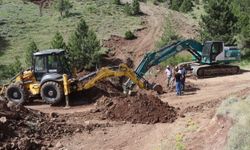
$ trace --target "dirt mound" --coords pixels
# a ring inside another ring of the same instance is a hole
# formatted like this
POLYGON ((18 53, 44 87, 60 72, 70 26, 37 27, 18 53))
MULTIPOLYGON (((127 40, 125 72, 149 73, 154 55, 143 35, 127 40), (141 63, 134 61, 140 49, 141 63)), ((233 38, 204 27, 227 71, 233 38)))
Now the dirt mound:
POLYGON ((50 114, 50 115, 35 111, 27 109, 22 106, 17 106, 10 103, 6 104, 6 103, 0 100, 0 149, 38 149, 52 147, 56 143, 52 143, 56 140, 64 136, 72 135, 73 133, 80 132, 87 128, 81 125, 75 125, 67 124, 65 120, 59 119, 57 114, 55 113, 50 114))
POLYGON ((128 121, 134 123, 140 123, 147 124, 160 123, 173 122, 177 117, 177 113, 175 108, 161 101, 160 99, 153 95, 145 94, 140 93, 140 94, 130 97, 132 96, 121 96, 109 98, 108 97, 104 97, 98 101, 97 102, 97 106, 100 111, 103 112, 104 117, 112 120, 121 121, 128 121))

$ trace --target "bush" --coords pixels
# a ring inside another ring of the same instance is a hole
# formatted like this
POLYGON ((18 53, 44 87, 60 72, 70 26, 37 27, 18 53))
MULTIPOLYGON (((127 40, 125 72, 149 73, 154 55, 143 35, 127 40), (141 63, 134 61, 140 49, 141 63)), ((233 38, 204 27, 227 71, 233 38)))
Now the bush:
POLYGON ((113 0, 113 4, 120 5, 121 5, 121 4, 120 0, 113 0))
POLYGON ((138 0, 133 0, 133 3, 132 1, 131 5, 128 3, 125 4, 124 9, 126 14, 129 15, 133 15, 134 16, 139 14, 140 12, 140 5, 138 0))
POLYGON ((126 31, 125 35, 125 39, 131 40, 136 38, 136 36, 130 31, 126 31))

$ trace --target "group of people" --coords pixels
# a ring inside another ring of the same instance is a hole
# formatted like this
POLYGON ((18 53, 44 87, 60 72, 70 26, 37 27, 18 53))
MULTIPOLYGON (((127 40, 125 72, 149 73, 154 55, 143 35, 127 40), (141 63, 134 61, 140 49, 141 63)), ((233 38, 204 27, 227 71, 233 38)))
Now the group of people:
POLYGON ((176 91, 176 95, 178 96, 182 95, 185 88, 185 84, 186 74, 187 73, 185 67, 181 66, 179 67, 167 66, 167 67, 165 71, 166 75, 167 73, 167 86, 171 88, 174 86, 174 82, 175 80, 176 91))

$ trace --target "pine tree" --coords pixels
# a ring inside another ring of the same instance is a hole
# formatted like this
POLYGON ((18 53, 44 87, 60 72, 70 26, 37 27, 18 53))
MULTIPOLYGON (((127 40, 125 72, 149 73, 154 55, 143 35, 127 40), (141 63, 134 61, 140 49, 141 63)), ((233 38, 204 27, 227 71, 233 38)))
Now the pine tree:
POLYGON ((67 53, 70 60, 70 62, 72 66, 77 68, 78 69, 88 68, 92 67, 97 64, 98 64, 100 55, 99 55, 101 47, 100 48, 100 43, 95 33, 91 30, 90 31, 86 23, 82 18, 81 20, 77 26, 76 30, 72 35, 69 41, 67 53))
POLYGON ((208 3, 206 7, 205 5, 205 10, 207 15, 203 15, 201 25, 202 29, 201 34, 201 38, 204 40, 215 40, 224 41, 226 45, 227 44, 234 44, 236 40, 235 41, 235 36, 237 32, 237 17, 233 14, 232 9, 230 6, 230 0, 219 0, 215 1, 208 1, 208 3))
POLYGON ((138 15, 140 12, 140 5, 139 0, 133 0, 132 4, 131 5, 132 14, 134 15, 138 15))
POLYGON ((182 3, 180 8, 179 9, 180 11, 186 13, 190 11, 192 11, 193 6, 194 6, 192 2, 192 0, 184 0, 183 3, 182 3))
POLYGON ((29 44, 27 48, 26 47, 25 56, 25 62, 27 67, 30 67, 32 64, 32 59, 33 53, 38 52, 39 51, 35 42, 32 40, 29 44))
POLYGON ((70 2, 69 0, 56 0, 54 4, 54 8, 58 11, 60 12, 60 16, 62 17, 63 16, 68 16, 69 15, 69 11, 73 6, 70 2), (65 15, 63 15, 64 12, 65 15))
POLYGON ((60 32, 56 32, 56 33, 51 42, 51 45, 53 49, 65 49, 66 47, 66 46, 63 39, 62 34, 61 36, 60 32))
POLYGON ((238 33, 237 43, 239 47, 242 51, 244 59, 245 58, 250 56, 250 15, 249 17, 250 11, 250 1, 248 0, 233 0, 232 5, 234 13, 235 14, 236 14, 239 19, 238 23, 239 35, 238 33))

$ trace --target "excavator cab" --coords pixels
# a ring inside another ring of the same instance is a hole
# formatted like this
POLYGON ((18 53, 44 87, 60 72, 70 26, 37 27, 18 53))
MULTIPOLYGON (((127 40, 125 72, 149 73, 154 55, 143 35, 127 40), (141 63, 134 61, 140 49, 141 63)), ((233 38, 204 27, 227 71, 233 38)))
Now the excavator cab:
POLYGON ((61 49, 53 49, 44 51, 41 52, 37 52, 33 54, 33 69, 34 75, 37 81, 41 81, 44 76, 47 75, 52 74, 56 74, 60 75, 65 74, 69 75, 71 74, 70 71, 68 63, 67 65, 67 60, 65 57, 65 51, 61 49))
POLYGON ((207 41, 206 43, 205 41, 202 51, 202 62, 206 64, 211 64, 216 62, 216 57, 222 52, 223 52, 224 43, 223 42, 219 42, 207 41))

